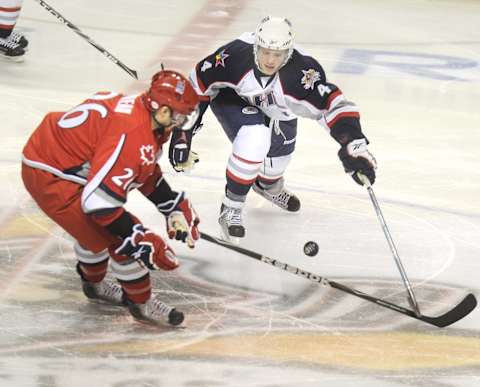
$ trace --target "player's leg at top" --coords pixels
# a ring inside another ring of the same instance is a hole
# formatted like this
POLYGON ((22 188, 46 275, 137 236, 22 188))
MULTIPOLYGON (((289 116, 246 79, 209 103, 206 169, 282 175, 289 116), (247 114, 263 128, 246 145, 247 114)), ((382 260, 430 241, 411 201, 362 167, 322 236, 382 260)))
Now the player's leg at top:
POLYGON ((27 50, 29 43, 24 35, 14 30, 18 18, 22 7, 23 0, 0 0, 0 57, 9 60, 18 62, 23 61, 24 55, 27 50))

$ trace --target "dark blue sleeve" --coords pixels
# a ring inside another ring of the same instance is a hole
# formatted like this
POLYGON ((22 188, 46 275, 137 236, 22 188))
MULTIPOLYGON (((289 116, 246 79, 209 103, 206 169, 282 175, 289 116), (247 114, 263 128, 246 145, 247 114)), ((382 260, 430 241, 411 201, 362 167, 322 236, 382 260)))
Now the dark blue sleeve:
POLYGON ((237 39, 219 48, 212 54, 197 63, 195 70, 199 89, 204 93, 213 86, 220 83, 225 84, 235 85, 238 84, 245 74, 253 68, 254 62, 252 45, 241 40, 237 39))
POLYGON ((357 107, 351 102, 346 100, 341 90, 334 84, 327 81, 325 72, 320 64, 312 57, 302 54, 298 51, 294 50, 291 60, 280 70, 282 85, 285 94, 290 96, 298 100, 304 101, 320 111, 324 111, 325 122, 329 129, 332 137, 342 145, 359 138, 365 138, 362 132, 360 122, 360 118, 357 107))

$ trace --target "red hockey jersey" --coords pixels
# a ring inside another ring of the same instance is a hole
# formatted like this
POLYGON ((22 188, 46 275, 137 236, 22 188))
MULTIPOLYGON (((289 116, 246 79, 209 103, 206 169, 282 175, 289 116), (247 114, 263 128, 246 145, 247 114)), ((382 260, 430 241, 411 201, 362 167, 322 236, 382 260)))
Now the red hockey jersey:
POLYGON ((152 130, 151 116, 144 106, 141 95, 124 95, 111 92, 96 94, 68 112, 55 112, 47 114, 41 123, 31 136, 23 150, 23 163, 31 167, 47 171, 59 177, 85 186, 82 193, 82 210, 88 214, 96 214, 109 213, 109 221, 116 217, 111 214, 123 206, 131 189, 138 188, 146 195, 150 194, 161 175, 161 171, 157 163, 162 151, 162 146, 169 138, 169 131, 159 134, 152 130))

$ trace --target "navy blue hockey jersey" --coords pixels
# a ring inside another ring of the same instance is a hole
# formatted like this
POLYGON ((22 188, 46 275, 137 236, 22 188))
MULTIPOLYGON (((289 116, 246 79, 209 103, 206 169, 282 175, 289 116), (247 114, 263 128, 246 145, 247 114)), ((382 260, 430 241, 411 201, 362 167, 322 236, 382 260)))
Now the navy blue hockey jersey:
POLYGON ((324 70, 316 60, 295 48, 289 61, 272 77, 265 77, 258 70, 255 64, 253 51, 254 33, 245 33, 235 40, 221 47, 198 63, 192 72, 190 78, 198 94, 205 97, 215 98, 220 88, 231 88, 240 96, 254 106, 258 107, 266 115, 272 119, 284 121, 302 117, 313 119, 329 130, 331 135, 340 143, 344 144, 356 138, 364 138, 360 127, 358 107, 346 99, 340 89, 334 84, 327 82, 324 70))

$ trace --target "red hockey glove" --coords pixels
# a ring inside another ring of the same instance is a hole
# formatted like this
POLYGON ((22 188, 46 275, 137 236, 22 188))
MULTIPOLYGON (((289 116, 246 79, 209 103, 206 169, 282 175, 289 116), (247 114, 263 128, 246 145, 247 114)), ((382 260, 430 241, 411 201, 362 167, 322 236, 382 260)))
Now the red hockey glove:
POLYGON ((174 252, 165 242, 162 238, 151 231, 145 228, 141 224, 137 224, 132 228, 132 233, 129 237, 125 238, 123 242, 115 251, 116 254, 129 256, 142 262, 148 269, 153 270, 163 269, 164 270, 172 270, 177 268, 179 264, 174 252))
POLYGON ((358 184, 363 185, 363 181, 359 178, 358 173, 365 175, 372 185, 375 181, 376 175, 375 170, 377 167, 377 162, 373 155, 368 151, 366 139, 356 139, 343 146, 339 151, 338 155, 344 167, 345 172, 351 175, 352 177, 358 184))
POLYGON ((170 239, 180 240, 187 244, 191 249, 195 246, 195 241, 199 239, 198 225, 200 220, 189 199, 185 197, 185 192, 180 192, 175 199, 163 203, 157 204, 158 210, 166 216, 167 224, 167 232, 170 239))

